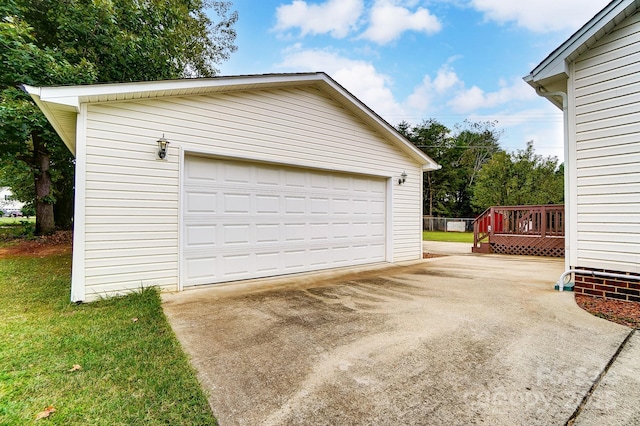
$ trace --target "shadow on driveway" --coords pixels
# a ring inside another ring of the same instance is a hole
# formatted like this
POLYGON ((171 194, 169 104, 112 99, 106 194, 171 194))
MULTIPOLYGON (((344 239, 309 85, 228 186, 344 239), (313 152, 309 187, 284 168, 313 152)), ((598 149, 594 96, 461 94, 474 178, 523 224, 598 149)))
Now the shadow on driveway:
MULTIPOLYGON (((266 281, 277 287, 251 291, 243 287, 217 286, 164 295, 164 309, 178 337, 192 361, 209 396, 210 406, 222 425, 341 424, 445 424, 538 425, 565 424, 629 332, 625 327, 596 318, 578 308, 571 293, 553 292, 553 284, 563 271, 563 261, 545 258, 485 255, 437 257, 401 267, 396 266, 367 272, 317 275, 315 279, 293 278, 266 281)), ((612 415, 616 395, 604 395, 597 416, 612 415)))

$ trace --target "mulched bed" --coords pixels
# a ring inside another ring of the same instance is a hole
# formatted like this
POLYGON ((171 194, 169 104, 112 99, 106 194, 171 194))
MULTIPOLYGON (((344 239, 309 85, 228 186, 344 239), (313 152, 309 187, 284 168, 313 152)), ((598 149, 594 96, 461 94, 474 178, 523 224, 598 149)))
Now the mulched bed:
POLYGON ((578 306, 594 315, 616 323, 635 328, 640 328, 640 303, 600 298, 593 297, 579 294, 575 294, 575 299, 578 306))
POLYGON ((14 256, 32 256, 41 257, 56 254, 66 253, 71 251, 72 243, 72 231, 59 231, 51 235, 31 238, 17 238, 0 248, 0 258, 14 256))

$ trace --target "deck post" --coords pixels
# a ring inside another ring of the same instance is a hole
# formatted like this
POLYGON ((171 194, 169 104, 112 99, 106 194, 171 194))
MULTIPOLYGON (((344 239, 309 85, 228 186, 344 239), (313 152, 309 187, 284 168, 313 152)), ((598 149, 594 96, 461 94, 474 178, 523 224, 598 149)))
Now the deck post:
POLYGON ((494 234, 494 228, 495 230, 494 223, 494 209, 493 205, 490 209, 489 218, 489 230, 488 228, 489 234, 489 244, 494 234))

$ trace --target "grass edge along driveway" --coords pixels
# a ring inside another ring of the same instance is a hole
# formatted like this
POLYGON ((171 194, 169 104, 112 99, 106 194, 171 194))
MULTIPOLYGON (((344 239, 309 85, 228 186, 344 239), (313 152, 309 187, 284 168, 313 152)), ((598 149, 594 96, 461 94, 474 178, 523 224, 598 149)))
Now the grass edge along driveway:
POLYGON ((48 424, 117 425, 146 424, 212 425, 216 423, 200 385, 163 313, 158 292, 154 289, 145 289, 129 296, 104 300, 90 304, 76 305, 69 302, 71 255, 67 253, 42 257, 28 256, 7 257, 0 259, 0 425, 48 424), (36 419, 49 414, 45 419, 36 419))
POLYGON ((472 244, 474 240, 474 234, 471 232, 454 232, 432 231, 423 231, 423 241, 455 242, 466 243, 472 244))

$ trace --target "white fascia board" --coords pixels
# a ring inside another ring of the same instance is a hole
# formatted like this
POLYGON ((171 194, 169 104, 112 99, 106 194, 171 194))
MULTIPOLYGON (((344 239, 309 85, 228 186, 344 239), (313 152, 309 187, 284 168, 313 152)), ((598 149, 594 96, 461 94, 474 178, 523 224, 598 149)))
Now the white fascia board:
POLYGON ((188 95, 196 92, 205 92, 209 89, 218 89, 228 87, 251 87, 272 85, 276 86, 295 83, 316 81, 322 73, 301 73, 299 74, 279 74, 248 76, 238 76, 171 80, 149 81, 122 83, 110 83, 70 86, 60 86, 36 88, 30 88, 38 90, 38 95, 42 100, 54 103, 79 107, 79 103, 86 103, 101 102, 113 100, 124 100, 148 97, 157 97, 183 95, 188 95))
POLYGON ((82 86, 65 86, 43 87, 35 87, 27 85, 23 85, 24 90, 34 98, 34 101, 37 97, 41 102, 49 102, 74 108, 76 112, 79 111, 79 100, 77 94, 73 94, 78 90, 75 88, 84 87, 82 86))
POLYGON ((607 28, 612 22, 630 15, 640 7, 640 0, 614 0, 599 12, 589 21, 534 68, 529 75, 525 76, 524 80, 534 88, 538 86, 537 82, 562 74, 568 77, 568 61, 572 60, 578 54, 585 50, 594 43, 608 33, 607 28))

